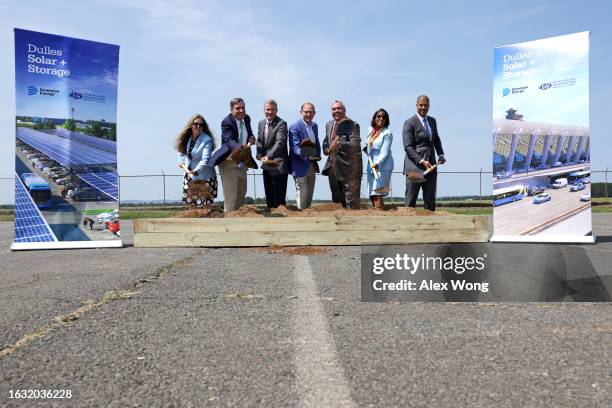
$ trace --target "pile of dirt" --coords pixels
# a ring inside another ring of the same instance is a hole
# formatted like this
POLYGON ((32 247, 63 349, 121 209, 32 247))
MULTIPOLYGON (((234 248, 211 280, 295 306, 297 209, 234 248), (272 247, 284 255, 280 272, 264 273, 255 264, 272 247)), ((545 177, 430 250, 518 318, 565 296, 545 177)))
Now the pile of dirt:
POLYGON ((283 217, 309 217, 332 216, 447 216, 452 214, 445 211, 437 211, 433 212, 428 210, 407 208, 403 206, 391 205, 385 205, 385 209, 376 209, 367 204, 361 204, 360 209, 348 209, 344 208, 339 204, 327 203, 325 204, 316 204, 309 208, 304 210, 299 210, 295 205, 280 206, 274 209, 260 208, 250 205, 246 205, 235 211, 224 213, 222 206, 213 206, 211 210, 205 209, 193 209, 178 213, 176 217, 187 218, 242 218, 283 217))
POLYGON ((286 247, 275 245, 271 245, 273 246, 254 248, 258 251, 270 254, 289 255, 320 255, 328 253, 331 249, 327 247, 308 246, 286 247))
POLYGON ((176 217, 181 218, 209 218, 211 215, 211 211, 208 209, 191 209, 189 210, 183 211, 176 214, 176 217))
POLYGON ((453 214, 446 211, 432 211, 420 208, 416 209, 402 206, 398 206, 388 211, 392 214, 390 215, 403 216, 448 216, 453 214))
POLYGON ((307 209, 303 210, 302 212, 306 214, 308 213, 312 213, 317 212, 315 213, 328 212, 341 210, 345 210, 344 209, 341 204, 335 203, 327 203, 323 204, 316 204, 307 209))
POLYGON ((224 213, 213 213, 213 218, 218 216, 228 218, 239 218, 258 217, 262 217, 264 210, 259 210, 253 206, 246 206, 246 205, 236 210, 224 213))
POLYGON ((296 206, 292 205, 284 206, 282 205, 278 207, 273 209, 269 210, 267 215, 270 216, 293 216, 291 215, 295 213, 300 211, 299 210, 296 206))

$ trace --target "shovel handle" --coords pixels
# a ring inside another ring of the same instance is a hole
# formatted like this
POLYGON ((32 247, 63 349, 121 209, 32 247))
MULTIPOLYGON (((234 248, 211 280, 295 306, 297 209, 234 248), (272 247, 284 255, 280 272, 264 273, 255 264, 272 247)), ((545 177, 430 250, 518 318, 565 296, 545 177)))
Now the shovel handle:
POLYGON ((435 164, 425 171, 423 172, 423 176, 430 174, 433 171, 438 167, 439 163, 437 163, 435 164))
POLYGON ((368 160, 373 173, 375 179, 378 180, 379 178, 378 172, 377 171, 374 167, 373 162, 370 156, 368 154, 368 160))

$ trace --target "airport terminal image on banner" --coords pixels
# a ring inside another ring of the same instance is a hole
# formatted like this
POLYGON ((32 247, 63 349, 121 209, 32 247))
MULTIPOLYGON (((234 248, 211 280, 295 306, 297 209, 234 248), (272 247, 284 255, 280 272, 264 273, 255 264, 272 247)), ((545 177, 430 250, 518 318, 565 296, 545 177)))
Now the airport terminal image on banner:
POLYGON ((81 122, 71 119, 53 119, 20 116, 16 121, 16 159, 15 192, 16 199, 15 214, 15 242, 101 241, 118 238, 119 233, 118 208, 118 179, 116 161, 116 141, 96 135, 103 132, 107 136, 115 133, 115 123, 81 122))
POLYGON ((546 237, 556 235, 568 236, 573 235, 592 235, 592 227, 590 209, 590 156, 589 129, 585 127, 539 123, 524 121, 514 108, 509 108, 505 119, 495 119, 493 123, 493 185, 494 227, 496 234, 546 237))

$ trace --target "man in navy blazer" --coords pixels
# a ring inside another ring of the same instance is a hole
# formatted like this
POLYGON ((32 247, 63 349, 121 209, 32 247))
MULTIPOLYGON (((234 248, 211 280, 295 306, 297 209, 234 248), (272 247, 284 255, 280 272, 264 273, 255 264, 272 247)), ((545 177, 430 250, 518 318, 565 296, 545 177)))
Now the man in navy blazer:
POLYGON ((221 136, 222 142, 220 149, 215 152, 211 158, 212 165, 219 167, 224 198, 224 211, 233 211, 239 209, 244 204, 247 188, 247 169, 254 163, 251 158, 248 164, 243 163, 237 164, 230 158, 230 154, 242 145, 255 144, 255 138, 251 126, 250 118, 246 113, 244 100, 240 98, 233 98, 230 102, 231 113, 223 119, 221 124, 222 132, 221 136))
POLYGON ((313 120, 316 113, 314 105, 308 101, 301 105, 300 113, 302 118, 290 126, 289 131, 290 167, 290 171, 294 178, 296 189, 296 197, 297 207, 300 209, 310 208, 312 201, 316 178, 316 173, 319 173, 319 167, 317 162, 321 157, 321 148, 318 136, 318 125, 313 120), (304 139, 309 139, 316 144, 316 148, 317 152, 316 156, 305 156, 301 150, 301 144, 304 139))
MULTIPOLYGON (((429 96, 422 95, 417 98, 416 108, 417 114, 405 121, 402 134, 404 147, 406 155, 404 163, 404 173, 407 177, 410 172, 427 170, 437 162, 445 163, 444 153, 438 132, 436 119, 427 115, 429 108, 429 96), (436 161, 436 152, 439 157, 436 161)), ((425 177, 425 182, 421 183, 412 182, 406 177, 406 184, 405 203, 406 207, 415 207, 420 188, 423 188, 424 208, 435 212, 436 204, 436 193, 437 173, 435 169, 425 177)))

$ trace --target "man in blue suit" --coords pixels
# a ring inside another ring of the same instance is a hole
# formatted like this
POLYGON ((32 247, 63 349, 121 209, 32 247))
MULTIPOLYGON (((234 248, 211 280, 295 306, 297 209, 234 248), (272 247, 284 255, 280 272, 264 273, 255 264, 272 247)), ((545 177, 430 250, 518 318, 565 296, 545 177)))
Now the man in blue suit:
POLYGON ((212 165, 219 167, 224 198, 224 211, 233 211, 239 209, 244 204, 247 188, 247 171, 248 167, 253 167, 254 163, 251 156, 249 163, 236 163, 230 158, 231 153, 241 147, 241 145, 251 145, 255 144, 255 138, 251 126, 250 116, 246 114, 244 99, 238 98, 233 98, 230 102, 231 113, 223 119, 221 124, 222 132, 221 136, 222 142, 220 149, 215 152, 211 158, 212 165))
POLYGON ((292 174, 294 178, 296 189, 296 200, 298 209, 305 209, 310 207, 312 202, 316 178, 316 173, 319 173, 319 167, 317 162, 321 157, 321 148, 318 136, 318 125, 313 120, 316 113, 314 105, 308 101, 301 105, 300 113, 302 118, 290 126, 289 131, 290 166, 292 174), (316 146, 316 156, 303 154, 301 147, 302 140, 310 139, 316 146))

